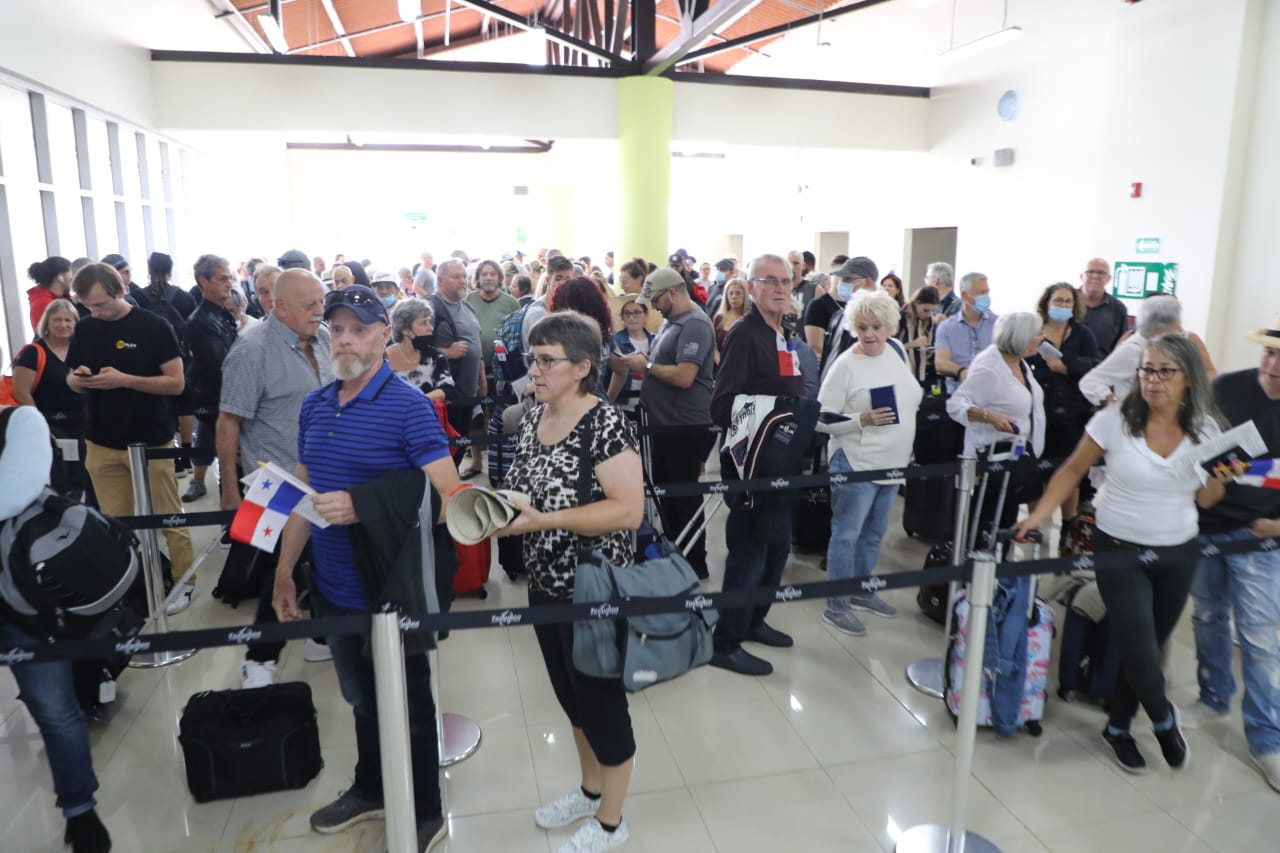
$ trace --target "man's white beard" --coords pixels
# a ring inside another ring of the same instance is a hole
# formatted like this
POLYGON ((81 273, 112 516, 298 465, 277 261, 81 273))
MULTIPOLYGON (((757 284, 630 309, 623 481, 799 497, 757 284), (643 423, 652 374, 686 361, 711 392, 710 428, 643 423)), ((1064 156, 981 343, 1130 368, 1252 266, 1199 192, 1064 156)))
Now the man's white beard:
POLYGON ((342 381, 350 381, 355 379, 372 368, 380 357, 363 362, 351 354, 334 354, 331 358, 331 366, 334 377, 342 381))

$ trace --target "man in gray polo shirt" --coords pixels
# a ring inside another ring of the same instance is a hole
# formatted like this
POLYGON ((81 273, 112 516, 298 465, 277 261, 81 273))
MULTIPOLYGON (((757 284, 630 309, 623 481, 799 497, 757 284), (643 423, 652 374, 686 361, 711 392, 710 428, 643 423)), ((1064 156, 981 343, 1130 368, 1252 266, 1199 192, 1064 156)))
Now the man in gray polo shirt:
MULTIPOLYGON (((473 421, 480 408, 473 398, 486 396, 488 392, 485 372, 482 368, 483 351, 481 325, 475 308, 466 301, 466 266, 460 259, 450 258, 439 265, 436 272, 436 293, 427 299, 434 311, 434 330, 433 345, 442 351, 449 360, 454 383, 463 402, 447 407, 450 422, 460 434, 469 435, 476 431, 473 421)), ((473 461, 462 475, 472 476, 481 472, 481 453, 473 450, 473 461)), ((478 428, 482 435, 484 427, 482 421, 478 428)))
MULTIPOLYGON (((297 466, 297 432, 302 401, 311 391, 332 381, 328 333, 322 326, 325 290, 319 279, 305 269, 289 269, 280 275, 274 286, 274 309, 264 322, 246 331, 225 359, 217 429, 217 452, 221 469, 222 509, 233 510, 241 504, 238 477, 233 475, 239 459, 247 470, 269 460, 292 472, 297 466)), ((241 668, 242 686, 255 687, 272 683, 282 643, 250 645, 241 668)), ((255 619, 259 623, 277 621, 271 599, 277 553, 269 554, 236 544, 228 555, 228 562, 254 557, 265 561, 264 588, 255 619)), ((317 658, 317 650, 309 646, 309 658, 317 658)))
MULTIPOLYGON (((655 484, 696 482, 713 439, 709 432, 690 431, 679 434, 662 434, 663 428, 693 426, 704 427, 710 423, 710 404, 713 388, 715 333, 711 322, 691 297, 687 280, 670 268, 657 269, 646 278, 638 301, 656 308, 665 319, 650 348, 649 357, 636 352, 622 358, 628 369, 646 374, 640 392, 640 405, 647 416, 648 424, 660 431, 647 437, 650 475, 655 484)), ((695 497, 663 498, 659 504, 665 534, 673 540, 700 513, 701 498, 695 497)), ((708 577, 704 536, 699 534, 689 551, 688 559, 700 578, 708 577)))

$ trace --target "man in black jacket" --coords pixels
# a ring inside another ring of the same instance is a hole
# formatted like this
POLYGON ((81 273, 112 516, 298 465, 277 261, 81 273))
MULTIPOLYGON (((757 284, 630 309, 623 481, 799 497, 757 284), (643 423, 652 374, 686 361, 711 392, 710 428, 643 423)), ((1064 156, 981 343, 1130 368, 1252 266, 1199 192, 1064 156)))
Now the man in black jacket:
MULTIPOLYGON (((764 255, 752 261, 747 274, 752 302, 750 313, 732 328, 724 343, 710 408, 713 423, 728 429, 736 395, 770 395, 799 398, 805 395, 804 381, 790 332, 782 326, 782 316, 791 312, 791 265, 779 255, 764 255)), ((790 499, 770 500, 779 496, 770 495, 756 500, 754 508, 731 502, 725 529, 727 549, 723 590, 777 587, 790 552, 791 534, 790 499)), ((793 638, 765 623, 768 605, 722 611, 715 633, 711 665, 744 675, 769 675, 773 665, 741 648, 745 640, 777 648, 792 647, 793 638)))
MULTIPOLYGON (((182 498, 184 502, 195 501, 206 494, 205 478, 216 451, 215 434, 222 380, 222 365, 238 335, 238 323, 224 305, 236 281, 228 260, 219 256, 205 253, 196 260, 193 270, 203 298, 188 320, 187 341, 191 354, 189 381, 191 401, 196 419, 196 428, 193 452, 194 476, 182 498)), ((233 470, 222 475, 234 477, 233 470)))

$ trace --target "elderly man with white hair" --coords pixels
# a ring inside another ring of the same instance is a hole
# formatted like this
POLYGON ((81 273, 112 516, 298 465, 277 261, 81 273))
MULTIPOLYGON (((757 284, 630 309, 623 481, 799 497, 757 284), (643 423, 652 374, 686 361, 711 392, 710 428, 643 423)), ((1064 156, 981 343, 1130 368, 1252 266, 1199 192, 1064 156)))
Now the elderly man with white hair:
MULTIPOLYGON (((1124 398, 1135 382, 1136 372, 1148 342, 1161 334, 1172 333, 1182 334, 1181 305, 1174 295, 1162 294, 1146 298, 1139 307, 1136 331, 1117 345, 1108 357, 1080 380, 1079 390, 1090 403, 1100 406, 1124 398)), ((1216 375, 1206 349, 1198 336, 1187 335, 1199 349, 1210 379, 1216 375)))

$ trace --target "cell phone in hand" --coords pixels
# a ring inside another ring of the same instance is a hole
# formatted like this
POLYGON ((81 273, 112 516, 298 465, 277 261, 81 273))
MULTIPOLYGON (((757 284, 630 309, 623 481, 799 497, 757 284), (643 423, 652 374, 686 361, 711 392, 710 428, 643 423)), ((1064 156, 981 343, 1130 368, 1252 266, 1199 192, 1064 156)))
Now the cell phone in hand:
POLYGON ((1061 360, 1062 356, 1062 352, 1055 346, 1047 340, 1043 340, 1037 351, 1043 358, 1051 358, 1061 360))

